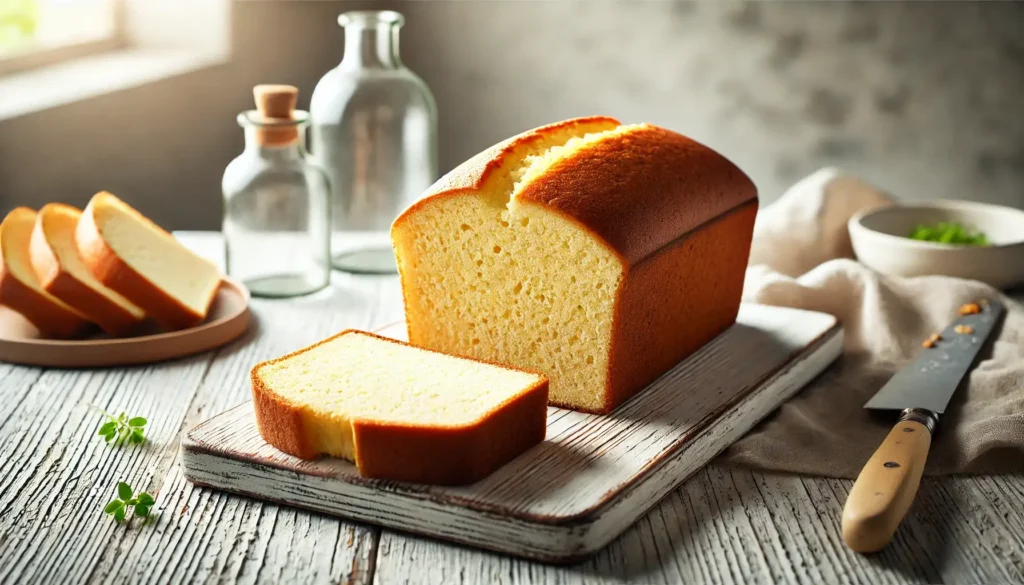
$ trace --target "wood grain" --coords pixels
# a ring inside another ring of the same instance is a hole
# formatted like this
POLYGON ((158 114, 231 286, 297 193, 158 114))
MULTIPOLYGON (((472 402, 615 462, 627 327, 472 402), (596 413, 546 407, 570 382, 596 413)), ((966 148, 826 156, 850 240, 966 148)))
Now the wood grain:
MULTIPOLYGON (((333 290, 292 303, 254 301, 253 312, 259 328, 249 339, 219 351, 152 368, 58 372, 0 363, 0 583, 286 583, 542 583, 566 585, 633 582, 652 583, 1024 583, 1024 475, 927 478, 892 544, 877 555, 861 556, 842 545, 839 522, 851 481, 766 474, 711 466, 698 472, 597 555, 576 566, 550 566, 351 523, 331 517, 196 488, 184 479, 176 462, 178 432, 247 399, 226 383, 252 365, 248 359, 273 355, 341 327, 375 327, 396 320, 402 312, 396 278, 353 278, 337 275, 333 290), (147 410, 153 429, 149 445, 138 452, 110 450, 94 434, 101 421, 80 402, 105 397, 110 407, 132 404, 135 409, 188 400, 169 417, 147 410), (118 478, 147 478, 159 494, 160 519, 152 526, 120 528, 99 511, 118 478), (160 402, 159 392, 175 394, 160 402)), ((188 234, 188 243, 207 250, 220 244, 218 235, 188 234)))
POLYGON ((955 505, 944 514, 931 508, 954 492, 974 502, 991 502, 981 493, 981 483, 1021 484, 1024 478, 945 478, 923 483, 918 500, 925 509, 909 517, 889 548, 869 557, 851 551, 842 544, 838 517, 851 481, 765 474, 710 465, 670 494, 644 517, 592 559, 572 566, 541 565, 463 547, 456 547, 428 539, 384 530, 377 552, 376 583, 473 584, 473 583, 548 584, 669 583, 849 583, 871 585, 896 583, 1021 583, 1020 533, 1014 533, 1009 526, 1024 518, 1019 506, 994 513, 955 505), (990 525, 999 534, 981 535, 959 540, 947 533, 938 535, 944 526, 990 525), (1003 545, 995 550, 985 549, 999 540, 1003 545), (1014 544, 1004 540, 1014 534, 1018 539, 1014 544))

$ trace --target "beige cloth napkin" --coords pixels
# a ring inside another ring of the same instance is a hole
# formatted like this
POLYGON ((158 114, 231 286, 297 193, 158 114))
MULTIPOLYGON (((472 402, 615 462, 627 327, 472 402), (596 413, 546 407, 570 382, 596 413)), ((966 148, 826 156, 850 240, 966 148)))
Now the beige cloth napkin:
MULTIPOLYGON (((886 204, 892 198, 871 185, 834 169, 824 169, 798 183, 758 216, 744 293, 745 301, 826 312, 836 316, 845 328, 844 354, 833 366, 725 453, 725 462, 761 469, 824 476, 854 478, 896 421, 864 410, 862 405, 902 366, 921 349, 921 341, 950 322, 961 304, 998 292, 979 282, 937 276, 904 278, 880 275, 854 260, 845 224, 857 210, 886 204)), ((985 353, 940 420, 926 469, 927 474, 1024 472, 1024 306, 1003 296, 1008 313, 992 349, 985 353)))

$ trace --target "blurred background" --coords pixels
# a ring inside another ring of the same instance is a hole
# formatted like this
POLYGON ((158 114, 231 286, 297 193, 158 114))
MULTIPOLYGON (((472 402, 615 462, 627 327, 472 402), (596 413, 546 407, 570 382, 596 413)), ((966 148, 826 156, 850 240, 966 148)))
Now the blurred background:
POLYGON ((883 3, 767 2, 360 2, 327 0, 0 0, 0 211, 58 200, 82 206, 99 189, 114 192, 169 229, 218 229, 221 215, 220 180, 226 165, 244 146, 235 114, 252 106, 251 86, 258 83, 288 83, 300 87, 299 107, 306 109, 316 81, 342 58, 344 36, 335 19, 340 12, 362 8, 395 9, 406 16, 400 44, 403 61, 426 81, 437 99, 440 125, 440 165, 442 173, 502 138, 538 125, 579 115, 610 114, 626 122, 646 121, 674 129, 718 149, 752 176, 765 203, 774 200, 793 182, 824 165, 836 165, 863 176, 904 199, 957 198, 995 202, 1024 208, 1024 4, 1012 2, 887 2, 883 3))

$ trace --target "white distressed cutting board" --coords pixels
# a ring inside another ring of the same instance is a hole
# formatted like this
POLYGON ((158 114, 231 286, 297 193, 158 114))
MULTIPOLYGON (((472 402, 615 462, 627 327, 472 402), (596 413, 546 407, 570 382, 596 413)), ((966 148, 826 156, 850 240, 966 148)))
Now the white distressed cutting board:
MULTIPOLYGON (((333 458, 307 462, 287 455, 266 444, 256 430, 251 403, 242 404, 193 428, 181 443, 185 477, 197 484, 532 559, 554 562, 574 561, 601 549, 680 483, 715 457, 827 367, 842 351, 842 329, 833 317, 819 313, 758 305, 743 305, 737 324, 608 416, 598 416, 550 407, 546 440, 478 483, 461 487, 437 487, 361 478, 351 463, 333 458)), ((381 330, 381 334, 404 338, 403 323, 381 330)))

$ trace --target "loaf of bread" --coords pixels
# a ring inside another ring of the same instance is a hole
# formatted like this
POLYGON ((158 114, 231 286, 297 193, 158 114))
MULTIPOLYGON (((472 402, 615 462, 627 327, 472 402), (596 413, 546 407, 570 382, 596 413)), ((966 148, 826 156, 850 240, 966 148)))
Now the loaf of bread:
POLYGON ((58 298, 84 315, 113 336, 129 334, 146 316, 143 310, 97 280, 83 261, 75 242, 75 231, 82 212, 78 208, 58 203, 50 203, 41 208, 36 219, 30 245, 31 262, 43 290, 58 298))
POLYGON ((399 268, 410 343, 435 350, 497 362, 544 373, 550 379, 550 400, 555 405, 597 413, 609 412, 733 324, 737 315, 758 203, 755 186, 741 170, 715 151, 675 132, 647 124, 623 125, 609 117, 573 119, 532 130, 491 147, 444 176, 394 222, 391 232, 399 268))
POLYGON ((174 330, 192 326, 204 320, 221 282, 221 276, 216 266, 187 249, 170 234, 110 193, 101 192, 93 196, 83 213, 76 229, 75 240, 83 261, 98 281, 140 308, 166 328, 174 330))
POLYGON ((34 210, 24 207, 18 207, 11 211, 0 225, 0 303, 19 313, 27 319, 46 337, 61 338, 75 337, 85 332, 90 326, 89 321, 80 313, 43 289, 32 266, 30 255, 30 244, 37 214, 34 210))
POLYGON ((257 425, 266 442, 298 458, 313 459, 323 454, 353 460, 361 476, 445 485, 472 483, 482 478, 545 438, 548 383, 543 376, 416 348, 400 342, 357 331, 348 330, 312 346, 253 367, 251 377, 257 425))

